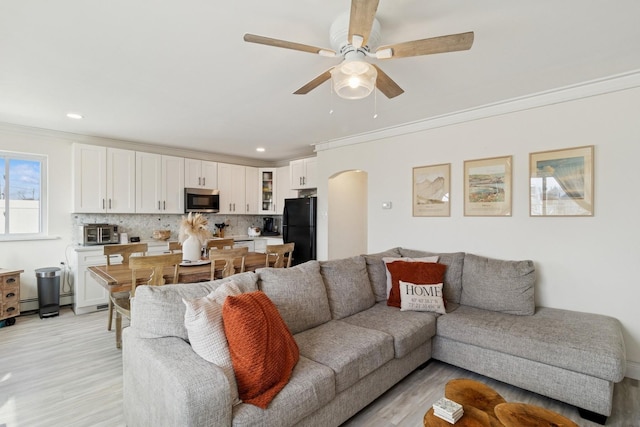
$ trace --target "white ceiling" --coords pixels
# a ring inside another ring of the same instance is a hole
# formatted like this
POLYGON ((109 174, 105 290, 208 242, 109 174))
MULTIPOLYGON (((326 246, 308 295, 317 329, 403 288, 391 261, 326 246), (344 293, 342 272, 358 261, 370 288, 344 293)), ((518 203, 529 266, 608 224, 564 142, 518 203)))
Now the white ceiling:
POLYGON ((381 0, 377 16, 382 28, 382 45, 474 30, 475 42, 470 51, 390 60, 373 60, 406 91, 391 101, 380 94, 358 101, 344 101, 331 93, 328 81, 307 95, 292 95, 295 90, 337 63, 340 59, 243 42, 246 32, 329 48, 329 28, 336 15, 349 10, 350 0, 213 1, 192 0, 172 1, 142 0, 0 0, 0 122, 271 161, 300 157, 313 153, 311 144, 333 140, 573 84, 640 69, 640 0, 541 0, 535 1, 381 0), (71 120, 64 116, 71 111, 83 114, 84 120, 71 120), (254 151, 258 145, 267 148, 265 154, 254 151))

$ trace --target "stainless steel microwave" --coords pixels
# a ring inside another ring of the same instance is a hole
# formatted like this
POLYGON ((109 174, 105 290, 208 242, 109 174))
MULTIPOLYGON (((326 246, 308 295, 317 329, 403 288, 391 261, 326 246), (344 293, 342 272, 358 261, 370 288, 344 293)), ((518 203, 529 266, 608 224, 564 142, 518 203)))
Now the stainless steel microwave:
POLYGON ((85 224, 79 227, 82 234, 83 245, 102 245, 119 243, 118 225, 102 224, 85 224))
POLYGON ((210 213, 215 213, 219 212, 220 203, 219 196, 219 190, 192 188, 185 188, 185 197, 184 199, 185 213, 191 212, 210 213))

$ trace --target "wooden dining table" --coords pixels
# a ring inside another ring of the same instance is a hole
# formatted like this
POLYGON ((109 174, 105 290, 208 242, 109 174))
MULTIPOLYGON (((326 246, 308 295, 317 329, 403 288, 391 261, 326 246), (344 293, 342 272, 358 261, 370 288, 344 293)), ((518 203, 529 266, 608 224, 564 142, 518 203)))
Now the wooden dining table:
MULTIPOLYGON (((88 268, 91 275, 101 286, 111 293, 128 291, 131 290, 132 278, 132 272, 128 264, 114 264, 110 265, 104 265, 92 266, 88 268)), ((211 274, 211 263, 199 264, 191 265, 182 265, 179 267, 177 283, 191 283, 210 280, 211 274)), ((245 271, 253 271, 259 268, 265 267, 266 257, 266 253, 252 252, 248 252, 245 258, 245 271)), ((173 267, 166 267, 164 272, 165 278, 171 278, 173 274, 173 267)), ((241 261, 237 259, 236 264, 236 269, 239 270, 241 261)), ((144 283, 143 277, 136 286, 144 283)), ((221 262, 219 270, 223 270, 221 262)))

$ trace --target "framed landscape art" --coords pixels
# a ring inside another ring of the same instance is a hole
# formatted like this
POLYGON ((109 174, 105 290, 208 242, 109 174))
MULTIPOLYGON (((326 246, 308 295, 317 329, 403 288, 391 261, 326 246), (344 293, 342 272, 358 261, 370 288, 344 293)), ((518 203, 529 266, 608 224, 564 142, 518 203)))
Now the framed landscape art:
POLYGON ((512 156, 464 161, 464 216, 511 216, 512 194, 511 188, 512 172, 512 156))
POLYGON ((450 163, 429 166, 413 167, 413 216, 436 217, 450 216, 450 163))
POLYGON ((594 146, 579 147, 534 153, 530 153, 530 216, 593 216, 594 195, 593 191, 594 179, 593 175, 594 153, 594 146))

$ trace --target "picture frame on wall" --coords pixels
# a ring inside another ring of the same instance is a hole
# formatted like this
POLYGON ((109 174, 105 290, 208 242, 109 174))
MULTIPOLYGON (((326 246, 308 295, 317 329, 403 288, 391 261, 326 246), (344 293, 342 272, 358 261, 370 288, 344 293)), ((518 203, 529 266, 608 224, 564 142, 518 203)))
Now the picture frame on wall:
POLYGON ((451 163, 417 167, 413 167, 413 191, 412 195, 413 212, 413 216, 418 217, 445 217, 450 216, 450 175, 451 163))
POLYGON ((506 156, 483 159, 464 161, 464 216, 511 216, 512 212, 512 156, 506 156))
POLYGON ((594 208, 594 145, 540 152, 530 153, 530 216, 593 216, 594 208))

